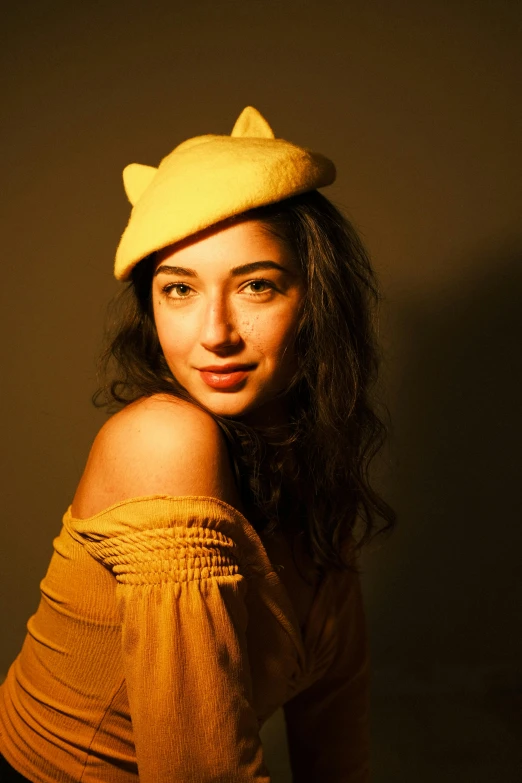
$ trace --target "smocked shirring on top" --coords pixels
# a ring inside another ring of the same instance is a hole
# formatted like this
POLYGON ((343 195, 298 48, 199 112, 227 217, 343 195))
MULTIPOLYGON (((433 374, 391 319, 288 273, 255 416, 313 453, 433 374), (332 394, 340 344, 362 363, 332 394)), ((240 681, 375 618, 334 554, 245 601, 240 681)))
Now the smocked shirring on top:
POLYGON ((146 530, 126 536, 113 537, 99 543, 86 543, 85 548, 91 556, 111 569, 119 583, 138 584, 162 583, 166 580, 180 582, 235 575, 239 573, 239 567, 236 543, 229 537, 217 530, 209 528, 189 528, 177 527, 146 530))
POLYGON ((245 575, 250 572, 261 575, 273 572, 273 568, 260 537, 248 520, 234 507, 219 499, 205 496, 185 496, 154 495, 128 499, 115 504, 93 516, 83 519, 73 518, 70 506, 64 517, 63 522, 70 535, 87 548, 92 543, 100 542, 109 538, 116 543, 123 537, 126 543, 132 539, 125 538, 147 530, 153 539, 161 529, 176 529, 174 536, 177 540, 183 534, 181 529, 186 528, 187 543, 192 543, 190 529, 198 528, 200 536, 208 536, 221 543, 228 539, 245 575))

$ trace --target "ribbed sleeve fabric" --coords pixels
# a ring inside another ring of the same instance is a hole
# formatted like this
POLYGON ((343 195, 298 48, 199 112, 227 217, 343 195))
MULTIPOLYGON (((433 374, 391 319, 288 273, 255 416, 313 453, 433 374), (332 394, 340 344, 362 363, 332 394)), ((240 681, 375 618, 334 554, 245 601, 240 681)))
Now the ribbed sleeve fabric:
POLYGON ((248 620, 245 603, 246 579, 240 567, 236 542, 230 537, 200 520, 198 524, 150 529, 85 544, 88 552, 112 571, 117 581, 116 596, 120 615, 124 674, 131 715, 140 783, 207 783, 221 781, 269 783, 269 776, 264 763, 257 718, 251 705, 252 689, 245 632, 248 620))

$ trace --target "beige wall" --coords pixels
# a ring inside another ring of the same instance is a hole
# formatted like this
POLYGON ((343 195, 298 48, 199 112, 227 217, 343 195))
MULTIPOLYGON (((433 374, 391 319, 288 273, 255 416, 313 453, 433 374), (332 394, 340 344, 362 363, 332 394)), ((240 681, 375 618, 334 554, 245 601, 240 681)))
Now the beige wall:
POLYGON ((326 2, 289 0, 220 3, 25 3, 14 7, 3 28, 2 246, 2 474, 3 520, 0 533, 0 609, 3 632, 0 671, 5 670, 19 649, 64 511, 70 501, 92 438, 104 417, 89 405, 106 303, 118 288, 111 276, 112 256, 128 213, 119 172, 131 160, 155 165, 180 140, 205 132, 227 133, 244 105, 253 104, 269 119, 277 134, 319 150, 336 160, 339 181, 324 192, 350 214, 372 253, 386 300, 381 313, 381 334, 386 353, 384 377, 395 430, 382 471, 382 486, 400 514, 400 528, 387 545, 365 559, 365 587, 376 670, 387 676, 442 678, 516 667, 521 658, 519 562, 522 542, 517 483, 520 476, 520 387, 521 195, 520 4, 515 2, 326 2))

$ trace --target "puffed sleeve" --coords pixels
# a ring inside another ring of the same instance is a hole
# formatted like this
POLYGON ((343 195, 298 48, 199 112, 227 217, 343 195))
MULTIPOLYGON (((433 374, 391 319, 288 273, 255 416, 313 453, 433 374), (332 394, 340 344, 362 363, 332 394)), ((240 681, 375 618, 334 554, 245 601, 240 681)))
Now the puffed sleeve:
POLYGON ((134 737, 140 783, 270 783, 264 761, 256 714, 251 706, 252 689, 246 641, 247 611, 245 602, 248 574, 241 571, 237 544, 232 537, 203 522, 187 527, 176 525, 140 531, 106 539, 90 546, 91 552, 113 571, 117 581, 116 592, 121 621, 123 663, 134 737))
POLYGON ((351 572, 340 581, 335 604, 336 623, 337 627, 334 652, 330 665, 323 676, 284 705, 289 754, 294 783, 366 783, 370 780, 369 761, 369 654, 359 575, 351 572))

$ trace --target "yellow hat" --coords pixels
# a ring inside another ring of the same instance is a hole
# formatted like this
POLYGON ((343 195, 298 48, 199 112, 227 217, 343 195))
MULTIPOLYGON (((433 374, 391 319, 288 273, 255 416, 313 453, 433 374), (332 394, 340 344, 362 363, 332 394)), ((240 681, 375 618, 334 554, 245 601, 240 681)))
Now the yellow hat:
POLYGON ((128 165, 123 172, 125 191, 133 207, 128 224, 121 238, 116 254, 114 274, 118 280, 128 280, 132 268, 142 259, 153 252, 190 236, 231 216, 330 184, 335 180, 335 165, 324 156, 275 137, 267 122, 257 110, 249 106, 239 116, 230 135, 205 135, 192 138, 180 144, 162 160, 158 168, 135 163, 128 165))

